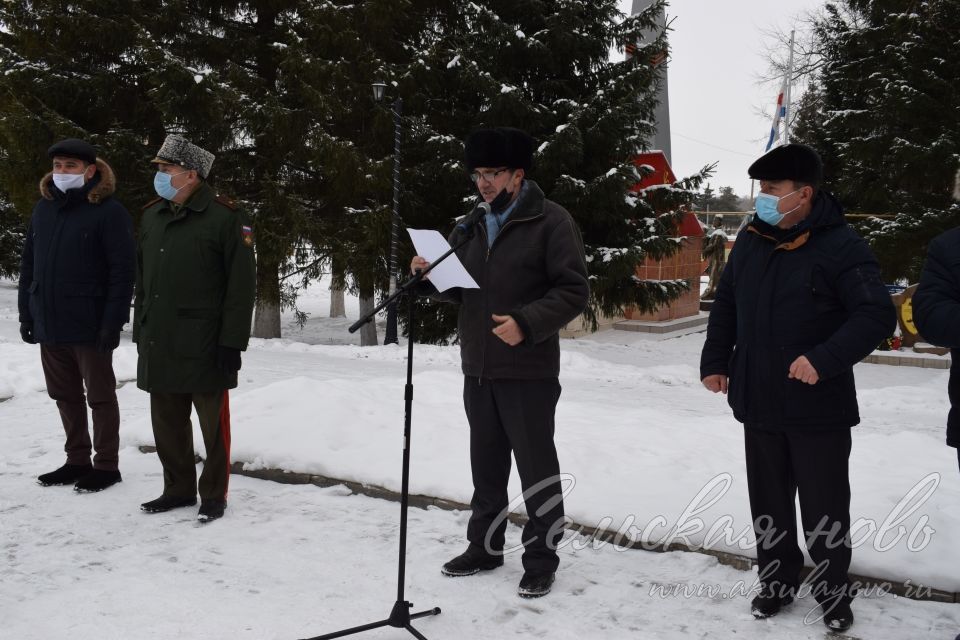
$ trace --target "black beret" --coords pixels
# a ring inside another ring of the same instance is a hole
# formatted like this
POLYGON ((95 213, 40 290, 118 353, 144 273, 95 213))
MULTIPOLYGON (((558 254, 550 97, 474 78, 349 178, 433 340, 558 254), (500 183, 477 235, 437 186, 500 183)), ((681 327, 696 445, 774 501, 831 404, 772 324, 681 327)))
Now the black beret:
POLYGON ((534 140, 526 133, 518 129, 506 127, 497 127, 477 130, 469 135, 465 142, 465 161, 468 171, 472 171, 478 167, 506 167, 512 169, 523 169, 528 172, 532 166, 534 147, 534 140))
POLYGON ((819 186, 823 178, 823 163, 818 153, 810 147, 802 144, 791 143, 773 149, 755 161, 748 169, 749 178, 761 180, 789 180, 819 186))
POLYGON ((96 151, 93 146, 83 140, 75 139, 64 139, 49 147, 48 151, 48 155, 51 159, 57 156, 73 158, 79 159, 91 164, 96 163, 96 151))

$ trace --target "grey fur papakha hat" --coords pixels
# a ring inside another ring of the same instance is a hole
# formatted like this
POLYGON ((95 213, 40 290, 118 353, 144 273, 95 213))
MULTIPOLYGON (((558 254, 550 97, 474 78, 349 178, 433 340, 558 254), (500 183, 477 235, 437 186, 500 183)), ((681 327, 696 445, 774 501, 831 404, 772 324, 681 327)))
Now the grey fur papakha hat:
POLYGON ((191 143, 180 135, 170 134, 166 138, 152 163, 163 163, 180 165, 189 170, 196 170, 202 179, 206 179, 212 167, 215 155, 191 143))

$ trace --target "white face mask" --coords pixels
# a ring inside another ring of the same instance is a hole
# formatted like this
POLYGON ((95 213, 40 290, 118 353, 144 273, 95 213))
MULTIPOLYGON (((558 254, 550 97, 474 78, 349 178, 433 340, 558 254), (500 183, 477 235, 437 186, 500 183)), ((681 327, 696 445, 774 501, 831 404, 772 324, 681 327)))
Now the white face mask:
POLYGON ((53 182, 60 191, 66 193, 68 190, 82 188, 85 183, 84 174, 67 174, 53 173, 53 182))

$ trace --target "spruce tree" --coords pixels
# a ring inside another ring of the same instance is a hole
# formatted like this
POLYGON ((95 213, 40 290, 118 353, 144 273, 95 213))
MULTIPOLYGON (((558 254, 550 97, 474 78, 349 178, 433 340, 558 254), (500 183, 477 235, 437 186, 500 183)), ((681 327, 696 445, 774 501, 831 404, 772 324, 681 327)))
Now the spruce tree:
POLYGON ((0 192, 0 277, 7 278, 14 278, 19 274, 20 258, 23 248, 25 237, 23 221, 14 208, 0 192))
POLYGON ((949 197, 960 154, 960 53, 955 43, 960 29, 960 4, 954 0, 927 0, 910 4, 909 9, 898 0, 845 0, 827 3, 823 15, 815 22, 815 33, 826 60, 800 105, 796 139, 810 143, 824 155, 827 187, 837 194, 850 212, 894 215, 893 220, 873 219, 863 225, 865 234, 877 253, 888 281, 904 278, 914 282, 922 264, 926 244, 932 236, 960 223, 960 206, 949 197))

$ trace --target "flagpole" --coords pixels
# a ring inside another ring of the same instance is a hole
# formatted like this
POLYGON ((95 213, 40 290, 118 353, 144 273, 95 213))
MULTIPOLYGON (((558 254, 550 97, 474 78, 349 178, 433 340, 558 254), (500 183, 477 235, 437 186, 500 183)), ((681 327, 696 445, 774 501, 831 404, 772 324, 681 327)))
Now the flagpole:
POLYGON ((784 80, 785 89, 784 102, 783 131, 783 144, 788 144, 790 140, 789 136, 791 107, 791 93, 792 77, 794 58, 795 30, 791 30, 790 39, 790 46, 786 74, 784 80))

